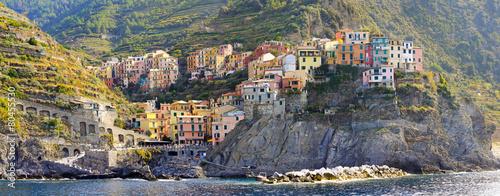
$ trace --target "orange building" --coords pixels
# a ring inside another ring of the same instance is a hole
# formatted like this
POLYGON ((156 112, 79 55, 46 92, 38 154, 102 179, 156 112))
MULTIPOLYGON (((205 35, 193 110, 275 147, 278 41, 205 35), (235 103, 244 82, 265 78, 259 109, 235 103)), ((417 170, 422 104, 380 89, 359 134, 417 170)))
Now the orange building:
POLYGON ((338 47, 338 54, 337 63, 340 64, 346 65, 361 66, 365 66, 365 57, 367 56, 364 56, 365 50, 365 44, 361 44, 357 43, 359 44, 339 44, 338 47))

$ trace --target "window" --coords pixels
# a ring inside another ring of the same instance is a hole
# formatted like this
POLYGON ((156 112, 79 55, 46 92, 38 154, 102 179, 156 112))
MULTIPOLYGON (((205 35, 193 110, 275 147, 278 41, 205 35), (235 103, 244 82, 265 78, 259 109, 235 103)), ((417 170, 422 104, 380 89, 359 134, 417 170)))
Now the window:
POLYGON ((260 89, 260 92, 264 92, 266 90, 264 89, 260 89))
POLYGON ((275 75, 270 75, 270 79, 274 79, 275 77, 275 75))
POLYGON ((345 60, 345 54, 342 54, 342 60, 345 60))
POLYGON ((219 130, 219 126, 217 125, 215 125, 215 130, 219 130))
POLYGON ((203 133, 198 133, 198 137, 202 137, 203 135, 203 133))
POLYGON ((374 80, 378 80, 378 75, 377 77, 376 75, 374 80))
POLYGON ((398 54, 398 58, 400 58, 400 54, 398 54))
POLYGON ((378 54, 378 50, 377 51, 376 49, 375 54, 378 54))
POLYGON ((394 58, 394 54, 391 54, 391 58, 394 58))
POLYGON ((386 78, 386 76, 382 76, 384 77, 381 79, 385 80, 386 78))
POLYGON ((236 117, 236 121, 239 121, 239 117, 237 115, 236 117))
POLYGON ((393 76, 390 76, 391 81, 393 78, 393 76))
POLYGON ((177 113, 174 113, 174 116, 177 116, 177 113))
POLYGON ((182 132, 178 135, 183 136, 184 136, 184 133, 182 132))
POLYGON ((304 62, 306 62, 306 58, 304 56, 303 61, 304 62))
POLYGON ((353 51, 353 48, 351 44, 350 49, 349 51, 353 51))
POLYGON ((391 74, 392 72, 392 67, 390 70, 391 74))
POLYGON ((413 50, 413 54, 415 54, 416 50, 413 50))
POLYGON ((220 134, 219 133, 215 133, 214 136, 216 138, 220 138, 220 134))
POLYGON ((383 83, 383 86, 386 86, 386 83, 383 83))
POLYGON ((313 59, 313 62, 317 62, 317 60, 315 56, 313 59))
POLYGON ((421 62, 421 58, 420 59, 419 57, 418 62, 421 62))
POLYGON ((227 133, 224 133, 225 138, 227 135, 227 133))
POLYGON ((227 125, 224 125, 224 130, 227 130, 227 125))
POLYGON ((403 53, 406 54, 406 49, 403 49, 403 53))
POLYGON ((363 59, 363 53, 360 53, 360 57, 358 58, 363 59))
POLYGON ((360 49, 363 49, 363 45, 360 45, 360 49))
POLYGON ((387 50, 384 50, 384 54, 387 54, 387 50))
POLYGON ((157 130, 155 129, 154 133, 157 133, 157 130))
POLYGON ((302 66, 302 70, 305 70, 307 68, 304 66, 302 66))
POLYGON ((342 51, 345 52, 345 46, 342 46, 342 51))
POLYGON ((395 47, 391 46, 391 51, 395 49, 393 48, 395 47))
POLYGON ((192 133, 192 137, 194 137, 194 133, 192 133))
POLYGON ((382 72, 385 73, 386 73, 386 69, 382 69, 382 72))

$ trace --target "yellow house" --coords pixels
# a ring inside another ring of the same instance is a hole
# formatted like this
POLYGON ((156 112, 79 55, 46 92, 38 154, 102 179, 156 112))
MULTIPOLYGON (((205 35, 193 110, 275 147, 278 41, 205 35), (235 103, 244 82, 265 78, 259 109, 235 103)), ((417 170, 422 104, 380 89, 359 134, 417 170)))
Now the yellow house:
POLYGON ((308 73, 312 75, 315 68, 317 68, 321 66, 322 62, 321 58, 320 51, 316 46, 298 46, 297 49, 298 70, 304 70, 308 73))
POLYGON ((151 138, 159 139, 158 134, 159 124, 156 117, 157 114, 155 113, 148 113, 145 115, 147 115, 145 119, 141 119, 140 124, 140 128, 147 132, 148 131, 152 132, 151 133, 151 138))
POLYGON ((335 40, 327 42, 326 42, 322 45, 320 47, 322 51, 322 56, 325 60, 325 62, 323 63, 330 64, 336 64, 338 55, 337 48, 339 44, 343 43, 344 42, 340 39, 335 39, 335 40))

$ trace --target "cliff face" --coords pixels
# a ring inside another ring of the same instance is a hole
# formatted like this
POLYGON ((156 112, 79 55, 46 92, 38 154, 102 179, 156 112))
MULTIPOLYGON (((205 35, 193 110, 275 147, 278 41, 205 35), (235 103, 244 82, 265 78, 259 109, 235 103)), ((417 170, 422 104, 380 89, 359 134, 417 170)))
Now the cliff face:
MULTIPOLYGON (((209 154, 215 163, 231 167, 240 167, 253 164, 259 171, 282 172, 304 169, 317 169, 322 167, 357 166, 365 164, 384 165, 400 168, 411 173, 438 173, 443 170, 468 171, 493 169, 500 165, 491 154, 491 135, 495 128, 485 122, 484 115, 473 103, 465 100, 454 100, 434 91, 410 88, 411 93, 401 96, 398 101, 383 99, 367 99, 355 101, 356 107, 332 116, 316 115, 295 115, 289 114, 282 118, 264 117, 258 120, 241 122, 226 138, 223 144, 209 154)), ((209 175, 217 176, 224 175, 241 175, 243 171, 233 173, 209 167, 209 175)))

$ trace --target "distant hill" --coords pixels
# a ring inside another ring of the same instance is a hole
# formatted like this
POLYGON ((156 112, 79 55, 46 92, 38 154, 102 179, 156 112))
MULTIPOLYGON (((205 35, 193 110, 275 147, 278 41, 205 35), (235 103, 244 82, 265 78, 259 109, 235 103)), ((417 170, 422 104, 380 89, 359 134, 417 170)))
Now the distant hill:
POLYGON ((176 44, 184 39, 191 33, 200 29, 205 21, 216 15, 220 7, 225 4, 226 0, 95 0, 55 0, 49 1, 27 0, 0 0, 9 7, 21 13, 25 14, 31 19, 37 22, 43 30, 54 36, 61 44, 83 49, 90 54, 107 57, 117 55, 140 54, 155 49, 163 49, 176 44))
POLYGON ((4 6, 0 2, 0 62, 1 68, 0 79, 2 86, 2 94, 5 94, 8 87, 16 87, 17 98, 32 98, 44 100, 49 100, 59 95, 78 96, 93 98, 105 101, 110 101, 115 104, 124 101, 123 96, 119 96, 107 88, 103 82, 95 77, 86 70, 85 66, 89 65, 86 54, 81 53, 66 49, 54 40, 51 36, 44 32, 23 15, 20 15, 4 6))

